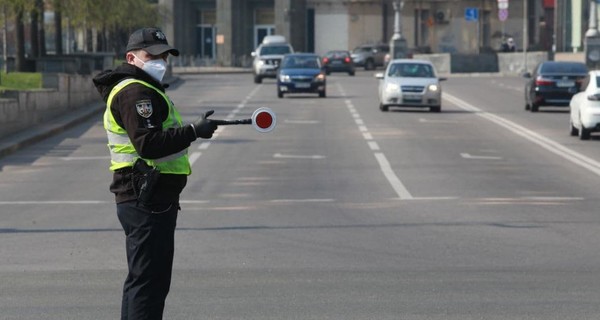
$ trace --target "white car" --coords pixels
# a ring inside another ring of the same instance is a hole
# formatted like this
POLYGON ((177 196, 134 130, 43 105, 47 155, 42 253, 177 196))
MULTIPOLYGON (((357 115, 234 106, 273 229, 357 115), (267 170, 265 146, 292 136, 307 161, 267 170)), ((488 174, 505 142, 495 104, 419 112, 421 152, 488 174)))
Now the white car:
POLYGON ((570 101, 570 133, 573 137, 578 135, 581 140, 589 140, 591 133, 600 131, 600 70, 589 71, 581 84, 580 91, 573 96, 570 101))
POLYGON ((285 37, 278 35, 271 35, 265 37, 259 47, 253 52, 250 54, 254 57, 253 64, 253 77, 254 83, 262 83, 262 78, 276 78, 278 69, 285 54, 293 53, 294 51, 291 45, 286 41, 285 37))
POLYGON ((380 79, 378 93, 379 91, 380 110, 386 112, 391 106, 404 107, 426 107, 432 112, 441 112, 441 100, 442 90, 440 82, 447 79, 438 77, 437 73, 433 64, 426 60, 404 59, 395 59, 390 61, 384 73, 379 73, 375 74, 376 79, 380 79))

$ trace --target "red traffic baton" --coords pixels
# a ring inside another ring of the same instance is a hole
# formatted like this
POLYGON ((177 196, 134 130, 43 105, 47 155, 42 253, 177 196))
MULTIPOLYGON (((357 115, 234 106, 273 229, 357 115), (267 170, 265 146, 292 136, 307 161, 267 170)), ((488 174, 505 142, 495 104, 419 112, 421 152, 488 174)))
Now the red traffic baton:
POLYGON ((256 130, 263 133, 272 131, 276 125, 276 115, 270 108, 262 107, 255 110, 252 115, 251 119, 225 120, 209 120, 218 125, 232 125, 251 124, 254 128, 256 130))

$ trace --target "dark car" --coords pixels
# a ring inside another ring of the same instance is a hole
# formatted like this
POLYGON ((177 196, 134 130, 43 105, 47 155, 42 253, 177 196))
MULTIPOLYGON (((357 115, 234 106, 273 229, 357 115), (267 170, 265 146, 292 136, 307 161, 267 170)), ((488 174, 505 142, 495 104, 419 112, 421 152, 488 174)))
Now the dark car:
POLYGON ((333 72, 346 72, 351 76, 355 76, 355 70, 354 63, 352 59, 349 51, 339 50, 328 51, 323 57, 322 60, 323 67, 327 75, 333 72))
POLYGON ((580 89, 582 81, 587 75, 588 69, 584 63, 563 61, 546 61, 538 64, 532 74, 528 72, 523 75, 528 79, 525 85, 525 110, 529 110, 532 112, 537 112, 541 106, 563 106, 568 107, 571 99, 580 89))
POLYGON ((283 98, 284 94, 291 93, 318 93, 319 97, 326 97, 326 77, 321 65, 320 57, 316 54, 304 53, 285 54, 278 72, 277 81, 277 93, 279 98, 283 98))

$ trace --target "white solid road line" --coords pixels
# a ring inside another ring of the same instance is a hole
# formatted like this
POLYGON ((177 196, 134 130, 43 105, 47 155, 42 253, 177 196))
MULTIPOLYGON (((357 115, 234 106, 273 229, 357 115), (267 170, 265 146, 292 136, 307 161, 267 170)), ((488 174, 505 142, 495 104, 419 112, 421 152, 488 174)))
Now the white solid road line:
POLYGON ((324 198, 326 199, 278 199, 270 200, 271 203, 312 203, 317 202, 315 203, 322 202, 333 202, 336 200, 334 199, 330 199, 324 198))
POLYGON ((499 125, 518 135, 567 160, 586 169, 599 176, 600 176, 600 163, 586 156, 568 148, 554 141, 513 122, 491 113, 482 110, 458 98, 444 92, 442 97, 464 110, 471 111, 476 115, 486 119, 499 125))
POLYGON ((491 160, 499 160, 503 159, 501 157, 493 156, 486 156, 472 155, 468 153, 460 153, 461 157, 465 158, 466 159, 472 159, 491 160))
POLYGON ((326 156, 318 155, 294 155, 286 154, 276 153, 272 156, 275 158, 277 158, 284 159, 282 158, 295 159, 324 159, 325 157, 326 156))
POLYGON ((400 199, 405 200, 413 199, 413 197, 407 189, 396 175, 390 165, 387 159, 383 153, 377 152, 375 156, 380 166, 382 171, 394 190, 397 194, 400 199))

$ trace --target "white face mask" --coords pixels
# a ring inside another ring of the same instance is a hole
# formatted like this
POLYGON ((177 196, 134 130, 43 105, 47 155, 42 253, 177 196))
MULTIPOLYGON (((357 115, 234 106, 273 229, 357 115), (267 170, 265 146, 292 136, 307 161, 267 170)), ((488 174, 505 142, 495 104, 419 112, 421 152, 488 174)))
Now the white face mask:
POLYGON ((162 81, 166 71, 166 63, 163 59, 159 59, 151 60, 145 62, 136 56, 134 54, 134 57, 140 61, 143 65, 142 70, 143 70, 159 82, 162 81))

